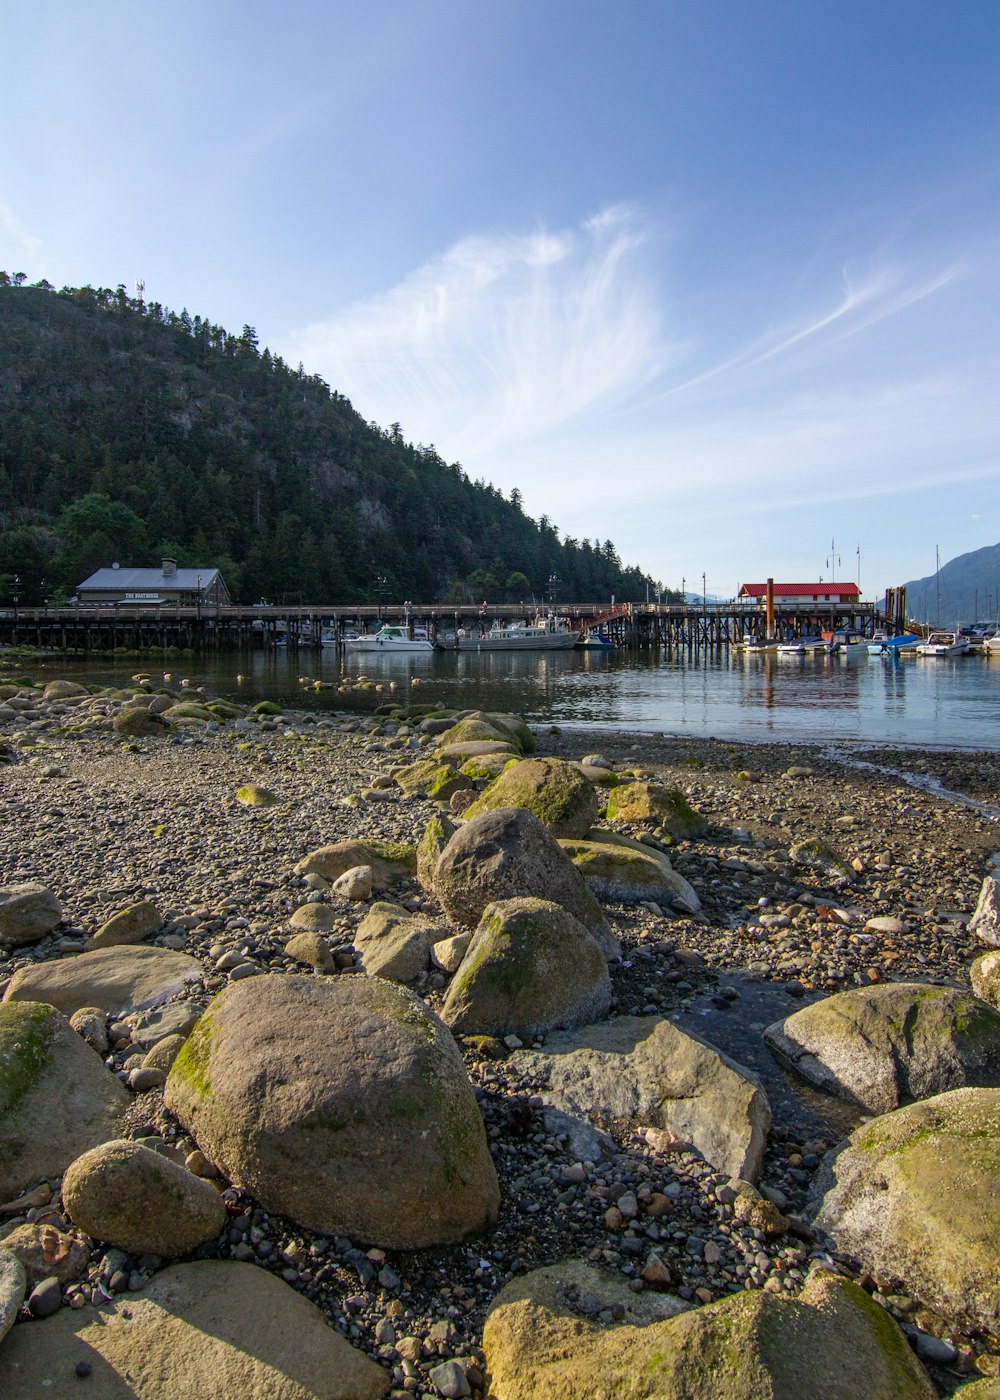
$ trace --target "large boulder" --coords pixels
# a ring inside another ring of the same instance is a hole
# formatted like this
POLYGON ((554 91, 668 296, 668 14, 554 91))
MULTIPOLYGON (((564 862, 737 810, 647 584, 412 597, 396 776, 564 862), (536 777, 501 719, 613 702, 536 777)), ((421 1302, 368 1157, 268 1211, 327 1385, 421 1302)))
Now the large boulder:
POLYGON ((657 1317, 647 1294, 631 1295, 621 1280, 591 1266, 577 1263, 540 1269, 512 1281, 497 1294, 486 1320, 483 1341, 494 1400, 587 1400, 613 1396, 617 1400, 817 1400, 933 1400, 935 1389, 892 1318, 855 1283, 822 1270, 811 1274, 798 1297, 782 1297, 764 1290, 740 1292, 704 1307, 683 1312, 657 1317), (604 1309, 622 1321, 607 1327, 593 1316, 604 1309))
POLYGON ((78 1154, 119 1133, 119 1116, 130 1100, 127 1091, 62 1015, 50 1005, 25 1001, 0 1003, 0 1199, 12 1198, 27 1184, 40 1177, 59 1175, 78 1154))
POLYGON ((498 1215, 499 1190, 479 1110, 452 1034, 412 993, 381 979, 271 975, 232 983, 208 1007, 172 1066, 164 1100, 223 1174, 269 1209, 320 1231, 390 1248, 417 1248, 459 1241, 490 1228, 498 1215))
POLYGON ((62 1184, 63 1202, 70 1220, 90 1237, 137 1254, 148 1253, 173 1258, 187 1253, 217 1236, 227 1218, 226 1205, 215 1187, 174 1161, 132 1140, 110 1140, 79 1156, 67 1169, 62 1184))
POLYGON ((470 714, 458 720, 437 736, 437 743, 440 748, 446 749, 456 745, 482 742, 508 745, 511 751, 520 750, 519 740, 511 732, 478 713, 470 714))
POLYGON ((528 759, 509 765, 465 812, 469 819, 483 812, 510 807, 522 807, 534 813, 556 837, 581 838, 587 833, 598 814, 598 801, 594 788, 573 764, 556 758, 528 759))
POLYGON ((96 1007, 116 1016, 161 1005, 202 979, 204 970, 196 959, 188 955, 166 949, 138 946, 116 946, 97 949, 72 958, 20 968, 13 976, 4 994, 4 1001, 29 1000, 46 1002, 69 1015, 83 1007, 96 1007))
POLYGON ((864 1124, 853 1132, 842 1149, 824 1164, 812 1188, 817 1225, 832 1236, 838 1249, 856 1257, 889 1292, 899 1285, 910 1296, 955 1323, 996 1334, 1000 1326, 1000 1089, 964 1088, 903 1107, 864 1124))
POLYGON ((425 890, 432 891, 434 887, 434 877, 440 856, 455 833, 456 827, 443 813, 437 812, 430 817, 417 844, 416 851, 416 872, 418 881, 425 890))
POLYGON ((583 875, 589 889, 600 899, 629 903, 633 902, 652 901, 672 907, 681 913, 697 914, 701 908, 699 897, 687 880, 674 870, 667 854, 618 833, 594 829, 585 840, 561 840, 559 844, 583 875))
POLYGON ((661 1128, 689 1142, 718 1170, 747 1181, 754 1180, 760 1168, 772 1117, 766 1096, 755 1076, 709 1045, 689 1035, 662 1017, 622 1017, 583 1029, 549 1035, 541 1051, 519 1051, 511 1058, 514 1071, 543 1086, 541 1098, 555 1109, 604 1127, 622 1123, 661 1128))
POLYGON ((228 1261, 206 1261, 174 1265, 154 1275, 141 1292, 116 1296, 98 1306, 64 1310, 45 1320, 14 1329, 0 1348, 0 1392, 6 1400, 32 1400, 42 1394, 50 1400, 78 1400, 83 1391, 106 1400, 201 1400, 210 1396, 228 1400, 380 1400, 389 1387, 389 1374, 329 1326, 319 1309, 277 1277, 253 1265, 228 1261), (88 1368, 82 1381, 76 1367, 82 1364, 88 1368))
POLYGON ((371 866, 373 888, 382 891, 414 874, 416 870, 416 857, 413 847, 405 843, 373 839, 364 841, 345 840, 319 848, 299 861, 294 870, 300 875, 317 874, 332 883, 349 870, 362 866, 371 866))
POLYGON ((765 1029, 764 1040, 775 1055, 815 1087, 856 1103, 871 1113, 885 1113, 906 1103, 964 1086, 1000 1086, 1000 1012, 966 992, 949 987, 896 983, 847 990, 807 1006, 765 1029))
POLYGON ((620 958, 620 948, 591 892, 556 840, 539 819, 523 808, 513 807, 486 812, 469 820, 452 835, 433 868, 432 889, 449 916, 462 927, 476 929, 487 905, 502 900, 524 896, 550 900, 563 906, 591 933, 608 959, 620 958))
POLYGON ((707 819, 695 809, 680 788, 644 781, 635 781, 617 786, 608 794, 607 819, 631 823, 655 823, 675 839, 689 839, 704 835, 708 829, 707 819))
POLYGON ((123 708, 116 713, 112 720, 112 728, 116 734, 125 737, 136 738, 160 736, 169 733, 169 726, 160 714, 145 708, 123 708))
POLYGON ((835 884, 852 883, 855 877, 855 873, 846 856, 821 837, 810 836, 792 845, 789 850, 789 859, 793 865, 799 865, 835 884))
POLYGON ((53 892, 39 882, 26 882, 20 884, 0 886, 0 946, 18 946, 37 941, 52 931, 63 918, 63 912, 59 901, 53 892))
POLYGON ((353 941, 366 975, 384 977, 391 981, 402 983, 410 982, 428 968, 435 929, 426 921, 409 913, 399 906, 386 902, 377 902, 370 909, 355 932, 353 941))
POLYGON ((63 1285, 77 1279, 86 1272, 91 1254, 90 1247, 75 1235, 59 1229, 47 1222, 35 1221, 16 1226, 3 1237, 3 1246, 18 1258, 24 1269, 29 1290, 47 1278, 54 1277, 63 1285))
POLYGON ((451 985, 442 1010, 442 1018, 457 1034, 515 1035, 526 1040, 559 1027, 575 1027, 603 1017, 609 1009, 612 994, 607 961, 591 934, 560 905, 535 898, 514 898, 488 905, 451 985))

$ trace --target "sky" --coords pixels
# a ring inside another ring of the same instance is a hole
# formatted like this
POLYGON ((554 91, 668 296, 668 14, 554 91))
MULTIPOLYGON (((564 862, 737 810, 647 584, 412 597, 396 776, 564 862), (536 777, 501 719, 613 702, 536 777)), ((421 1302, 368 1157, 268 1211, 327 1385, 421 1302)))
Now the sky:
POLYGON ((239 330, 253 324, 261 342, 347 395, 365 418, 401 431, 508 494, 517 487, 530 516, 547 515, 565 536, 606 539, 663 584, 729 598, 745 582, 856 579, 868 598, 1000 537, 1000 6, 992 0, 553 0, 86 0, 6 0, 0 49, 0 268, 63 285, 145 285, 147 297, 239 330))

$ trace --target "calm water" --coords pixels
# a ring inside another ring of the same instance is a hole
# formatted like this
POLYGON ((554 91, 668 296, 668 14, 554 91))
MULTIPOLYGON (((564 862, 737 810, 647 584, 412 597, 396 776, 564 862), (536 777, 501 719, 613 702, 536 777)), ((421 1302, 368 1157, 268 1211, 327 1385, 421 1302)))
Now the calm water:
MULTIPOLYGON (((830 741, 990 749, 1000 745, 1000 662, 983 658, 885 660, 869 656, 781 658, 724 652, 698 656, 622 653, 366 655, 343 658, 329 648, 319 652, 278 652, 181 659, 166 663, 174 685, 184 676, 215 693, 247 701, 268 698, 301 708, 370 710, 375 704, 395 698, 465 707, 521 711, 531 720, 575 728, 609 729, 755 741, 830 741), (363 675, 384 687, 382 693, 344 696, 308 689, 309 680, 354 680, 363 675)), ((158 678, 160 669, 145 661, 118 659, 101 663, 59 661, 32 664, 32 672, 77 676, 95 682, 125 679, 142 668, 158 678)))

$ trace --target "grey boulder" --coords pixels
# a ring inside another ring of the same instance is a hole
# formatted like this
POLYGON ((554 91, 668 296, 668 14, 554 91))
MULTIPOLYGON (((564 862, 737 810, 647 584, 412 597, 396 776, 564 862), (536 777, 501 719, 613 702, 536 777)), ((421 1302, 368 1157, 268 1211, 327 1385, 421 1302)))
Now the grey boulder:
POLYGON ((776 1056, 815 1087, 855 1103, 872 1113, 885 1113, 905 1103, 961 1087, 1000 1085, 1000 1012, 963 990, 922 984, 892 983, 843 991, 801 1009, 764 1030, 764 1040, 776 1056))
POLYGON ((560 905, 537 898, 513 898, 488 905, 452 983, 440 1015, 456 1034, 514 1035, 527 1040, 551 1030, 582 1025, 606 1015, 611 1002, 611 986, 606 959, 591 934, 560 905))
POLYGON ((73 958, 23 967, 14 974, 4 994, 4 1001, 29 1000, 46 1002, 69 1015, 82 1007, 95 1007, 114 1015, 121 1015, 161 1005, 203 978, 201 963, 186 954, 158 948, 138 946, 123 946, 96 949, 73 958))
POLYGON ((772 1118, 766 1096, 755 1076, 708 1044, 693 1037, 661 1017, 623 1017, 576 1031, 550 1034, 542 1051, 518 1051, 510 1060, 515 1071, 544 1086, 540 1091, 545 1103, 603 1127, 619 1123, 660 1128, 689 1143, 719 1171, 753 1182, 760 1169, 772 1118))
POLYGON ((383 979, 269 975, 232 983, 209 1006, 174 1062, 165 1087, 165 1101, 224 1175, 270 1209, 317 1230, 389 1248, 417 1248, 456 1242, 491 1228, 499 1210, 499 1188, 480 1113, 452 1033, 411 993, 383 979))
POLYGON ((38 941, 52 931, 63 918, 63 912, 59 901, 52 891, 38 882, 26 882, 20 884, 0 886, 0 945, 17 946, 38 941))

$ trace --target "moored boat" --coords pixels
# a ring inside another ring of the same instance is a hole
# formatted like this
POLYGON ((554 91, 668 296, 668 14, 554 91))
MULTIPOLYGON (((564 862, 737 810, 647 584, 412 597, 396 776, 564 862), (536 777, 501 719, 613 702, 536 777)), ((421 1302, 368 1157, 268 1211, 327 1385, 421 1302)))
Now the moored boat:
POLYGON ((914 646, 919 643, 920 639, 918 635, 913 633, 904 633, 892 636, 883 631, 876 631, 867 646, 868 653, 872 655, 898 653, 900 649, 914 646))
POLYGON ((915 648, 916 654, 923 657, 943 657, 963 655, 966 651, 968 644, 967 639, 957 632, 947 631, 932 631, 925 641, 918 644, 915 648))
POLYGON ((826 650, 827 644, 821 636, 808 636, 779 642, 777 648, 778 655, 792 656, 801 655, 826 650))
POLYGON ((497 622, 485 633, 465 633, 461 630, 452 644, 463 651, 554 650, 573 648, 581 638, 581 631, 572 629, 564 619, 550 615, 534 619, 532 623, 520 622, 505 624, 497 622))
POLYGON ((424 637, 410 637, 405 627, 396 625, 383 625, 377 632, 346 639, 345 646, 349 652, 380 652, 384 651, 422 653, 431 653, 434 649, 432 643, 424 637))

